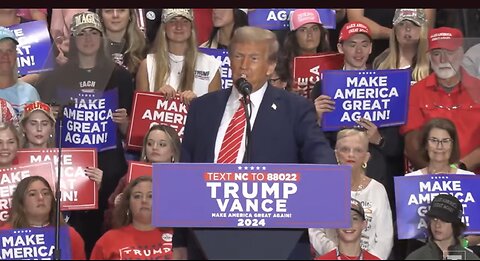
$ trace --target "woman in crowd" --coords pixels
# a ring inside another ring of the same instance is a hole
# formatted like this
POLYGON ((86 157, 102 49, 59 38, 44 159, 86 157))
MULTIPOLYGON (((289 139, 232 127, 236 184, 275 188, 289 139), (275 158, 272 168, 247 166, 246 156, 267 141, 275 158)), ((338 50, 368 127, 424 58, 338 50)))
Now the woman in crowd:
MULTIPOLYGON (((37 176, 31 176, 23 179, 18 183, 12 197, 11 207, 7 221, 0 229, 17 229, 35 227, 52 227, 56 225, 56 217, 55 200, 53 192, 49 184, 43 177, 37 176)), ((74 260, 85 260, 86 256, 84 250, 84 242, 82 238, 75 229, 67 225, 63 222, 63 218, 59 218, 60 225, 68 227, 71 248, 70 251, 74 260)))
POLYGON ((20 145, 20 140, 18 132, 14 125, 10 122, 0 122, 0 168, 8 168, 12 166, 12 163, 15 158, 20 145))
POLYGON ((213 29, 210 35, 209 40, 203 43, 200 47, 212 48, 217 49, 227 49, 234 32, 239 27, 248 25, 248 17, 245 9, 212 9, 212 13, 213 29))
MULTIPOLYGON (((338 163, 348 165, 352 167, 351 185, 351 197, 361 202, 365 210, 366 218, 368 225, 362 233, 361 244, 362 248, 383 259, 388 258, 393 245, 393 233, 392 214, 387 194, 383 185, 375 180, 367 177, 365 172, 370 155, 368 148, 369 141, 366 133, 357 129, 345 129, 338 132, 335 153, 338 163)), ((334 229, 329 229, 309 228, 310 241, 319 255, 323 255, 338 246, 338 242, 336 238, 334 229)))
MULTIPOLYGON (((37 101, 26 105, 23 114, 21 121, 21 126, 23 133, 24 140, 23 141, 23 148, 55 148, 55 118, 52 110, 50 106, 40 101, 37 101)), ((98 168, 92 167, 88 167, 84 170, 86 175, 97 184, 99 188, 101 185, 103 171, 98 168)))
POLYGON ((460 158, 458 137, 455 125, 449 119, 443 118, 433 118, 423 126, 421 134, 421 140, 420 147, 422 152, 421 155, 424 160, 428 163, 427 167, 405 174, 405 176, 413 176, 429 174, 435 174, 439 173, 446 174, 463 174, 474 175, 474 173, 469 171, 464 170, 456 166, 460 158))
POLYGON ((317 260, 335 260, 333 259, 342 260, 381 260, 378 257, 361 248, 361 241, 362 231, 367 228, 367 222, 365 216, 365 212, 361 204, 358 200, 351 198, 351 209, 350 213, 351 217, 351 227, 343 229, 336 229, 336 235, 338 239, 338 246, 333 250, 319 257, 315 258, 317 260))
POLYGON ((189 104, 192 99, 221 88, 220 67, 220 62, 211 56, 198 52, 194 26, 193 25, 193 15, 191 9, 163 9, 162 18, 162 23, 157 34, 152 54, 148 54, 146 59, 142 62, 136 77, 136 90, 141 91, 160 92, 170 99, 179 93, 181 99, 185 104, 189 104))
POLYGON ((102 259, 110 260, 119 259, 172 259, 172 228, 167 229, 157 228, 152 225, 152 178, 144 175, 134 180, 126 187, 120 200, 114 211, 114 229, 107 232, 97 241, 90 257, 91 260, 102 259))
MULTIPOLYGON (((283 66, 289 69, 289 81, 293 83, 293 62, 295 57, 300 56, 314 55, 319 53, 331 51, 330 46, 328 32, 323 26, 319 14, 316 9, 296 9, 292 14, 290 20, 290 29, 284 41, 281 56, 282 61, 285 63, 283 66)), ((301 94, 310 97, 310 90, 299 90, 301 94)))
MULTIPOLYGON (((169 126, 154 124, 144 136, 141 154, 141 161, 148 163, 160 163, 162 162, 167 163, 171 162, 172 163, 177 162, 180 158, 180 139, 175 129, 169 126)), ((125 174, 120 180, 114 192, 108 198, 109 208, 105 213, 105 228, 110 229, 111 214, 116 204, 121 198, 122 192, 127 185, 127 175, 125 174)))
MULTIPOLYGON (((57 102, 65 104, 68 96, 89 95, 94 92, 99 96, 109 91, 118 93, 118 109, 112 109, 111 117, 117 128, 115 146, 98 152, 98 159, 99 167, 103 172, 102 182, 99 193, 98 210, 74 213, 69 222, 73 224, 86 241, 86 251, 88 255, 94 243, 101 235, 101 227, 103 223, 103 213, 107 206, 108 197, 114 190, 122 174, 126 172, 127 168, 122 142, 122 138, 125 134, 129 123, 128 112, 131 107, 133 92, 133 80, 131 74, 125 69, 114 63, 104 49, 103 27, 97 14, 92 12, 82 12, 73 16, 72 35, 69 48, 70 57, 67 63, 53 71, 46 74, 37 87, 41 90, 42 100, 51 104, 57 102), (89 223, 84 221, 89 219, 89 223)), ((96 101, 93 105, 99 104, 96 101)))
MULTIPOLYGON (((460 168, 457 165, 460 158, 460 151, 457 132, 455 125, 449 119, 443 118, 433 118, 422 127, 420 148, 422 152, 421 157, 429 164, 424 168, 405 174, 405 176, 412 176, 436 174, 452 174, 475 175, 474 173, 460 168)), ((423 245, 423 242, 418 240, 409 240, 407 252, 410 252, 423 245)), ((475 246, 480 243, 480 235, 468 235, 467 238, 469 246, 475 246)))
POLYGON ((454 196, 447 194, 440 194, 434 198, 430 205, 429 211, 426 213, 428 230, 428 243, 407 256, 406 260, 451 260, 455 257, 464 260, 480 260, 480 258, 469 249, 463 247, 460 239, 463 233, 466 229, 466 225, 460 220, 463 213, 463 207, 461 202, 454 196))
POLYGON ((141 62, 146 56, 146 41, 144 35, 137 24, 137 15, 134 9, 97 9, 96 11, 99 16, 104 28, 104 33, 106 37, 107 46, 114 62, 125 67, 134 77, 141 62))
POLYGON ((428 44, 427 40, 428 26, 424 9, 396 9, 393 21, 393 30, 391 30, 389 42, 389 48, 376 57, 373 63, 373 69, 411 69, 412 73, 412 84, 425 78, 429 73, 429 63, 427 55, 428 44))

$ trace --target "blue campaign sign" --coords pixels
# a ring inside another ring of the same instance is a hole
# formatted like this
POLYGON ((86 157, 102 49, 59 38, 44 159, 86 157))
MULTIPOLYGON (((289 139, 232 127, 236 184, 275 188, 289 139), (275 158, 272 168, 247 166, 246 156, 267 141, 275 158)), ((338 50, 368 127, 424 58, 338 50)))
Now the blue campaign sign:
MULTIPOLYGON (((59 90, 60 95, 57 97, 63 97, 72 101, 73 105, 65 106, 62 121, 62 135, 61 140, 63 148, 95 148, 99 151, 103 151, 116 148, 117 144, 117 125, 112 118, 112 113, 119 107, 118 98, 118 91, 116 87, 113 89, 100 92, 94 92, 88 93, 59 90)), ((57 124, 57 134, 58 132, 58 122, 57 124)))
MULTIPOLYGON (((55 248, 55 235, 54 227, 50 226, 51 227, 37 228, 14 229, 0 230, 1 245, 0 260, 53 260, 53 252, 55 248)), ((62 226, 60 229, 60 238, 61 260, 70 260, 72 257, 71 253, 72 251, 70 241, 69 231, 67 226, 62 226)))
POLYGON ((233 85, 232 74, 230 60, 228 54, 228 50, 223 49, 219 49, 207 48, 199 47, 199 51, 212 56, 216 58, 217 60, 221 62, 221 66, 220 70, 221 74, 222 88, 223 89, 231 88, 233 85))
POLYGON ((480 177, 476 175, 442 174, 436 174, 434 175, 425 175, 401 177, 395 177, 395 190, 397 221, 398 235, 398 239, 422 238, 426 238, 427 232, 427 222, 425 214, 428 210, 430 202, 439 194, 450 194, 458 198, 462 204, 464 209, 464 215, 461 220, 467 225, 467 230, 466 234, 480 234, 480 206, 477 202, 480 198, 480 177))
POLYGON ((404 124, 407 118, 408 102, 410 86, 410 70, 365 70, 355 71, 333 70, 327 70, 323 72, 323 78, 322 82, 323 94, 330 96, 335 102, 335 108, 332 112, 324 113, 322 121, 322 129, 326 131, 335 131, 345 127, 351 127, 357 125, 356 121, 362 117, 375 123, 378 127, 395 126, 404 124))
POLYGON ((19 74, 23 75, 42 72, 54 69, 54 61, 51 54, 52 45, 46 21, 33 21, 31 22, 23 23, 7 27, 13 31, 17 38, 19 43, 17 47, 17 65, 19 70, 19 74))
MULTIPOLYGON (((250 26, 254 26, 270 30, 289 30, 289 21, 291 14, 295 9, 275 9, 259 9, 249 10, 248 15, 248 21, 250 26)), ((336 25, 336 17, 335 10, 331 9, 316 9, 320 15, 320 19, 322 23, 324 28, 329 29, 335 29, 336 25)))
POLYGON ((350 166, 302 164, 239 164, 177 163, 173 164, 161 163, 154 163, 153 168, 153 186, 157 189, 153 191, 153 209, 152 223, 159 227, 231 227, 282 228, 307 228, 311 227, 338 228, 350 227, 350 182, 351 170, 350 166))

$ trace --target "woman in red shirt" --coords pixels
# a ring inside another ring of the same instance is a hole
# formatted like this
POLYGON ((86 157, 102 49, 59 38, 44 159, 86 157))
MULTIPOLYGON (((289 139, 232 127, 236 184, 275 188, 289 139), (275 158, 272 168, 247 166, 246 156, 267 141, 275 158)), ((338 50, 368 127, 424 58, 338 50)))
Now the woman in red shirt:
POLYGON ((107 232, 96 242, 90 257, 91 260, 103 259, 107 260, 142 259, 172 259, 172 229, 165 229, 157 228, 152 225, 152 181, 151 177, 145 176, 141 176, 131 182, 124 191, 119 203, 115 208, 113 217, 114 229, 107 232))

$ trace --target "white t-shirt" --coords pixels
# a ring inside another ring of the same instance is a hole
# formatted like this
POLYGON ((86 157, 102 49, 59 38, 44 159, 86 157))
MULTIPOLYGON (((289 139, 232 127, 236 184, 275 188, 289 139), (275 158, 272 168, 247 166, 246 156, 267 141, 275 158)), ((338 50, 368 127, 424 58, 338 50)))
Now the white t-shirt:
MULTIPOLYGON (((367 222, 367 228, 362 231, 361 242, 361 247, 384 260, 387 259, 393 246, 393 227, 392 214, 386 190, 382 184, 373 179, 366 188, 360 191, 351 191, 351 197, 360 201, 364 209, 367 222)), ((314 228, 310 228, 309 231, 310 242, 320 256, 334 249, 338 244, 338 239, 335 229, 314 228)))
MULTIPOLYGON (((221 62, 216 59, 212 56, 202 53, 198 53, 195 69, 195 76, 193 86, 193 92, 199 97, 207 93, 208 93, 208 87, 221 65, 221 62)), ((178 91, 181 78, 180 78, 184 62, 184 56, 180 56, 169 53, 170 73, 166 83, 171 86, 178 91)), ((155 89, 155 78, 156 66, 154 54, 147 54, 147 70, 149 85, 149 91, 153 92, 155 89)))

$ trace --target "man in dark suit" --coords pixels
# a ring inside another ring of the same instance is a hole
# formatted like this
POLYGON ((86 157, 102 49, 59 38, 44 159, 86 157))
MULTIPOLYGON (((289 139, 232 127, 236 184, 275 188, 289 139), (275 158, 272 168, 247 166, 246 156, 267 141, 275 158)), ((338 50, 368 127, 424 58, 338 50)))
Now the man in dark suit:
MULTIPOLYGON (((245 129, 239 148, 231 162, 224 161, 221 156, 224 138, 228 136, 230 123, 242 105, 240 99, 243 95, 235 88, 227 89, 204 95, 194 100, 190 106, 183 139, 181 155, 181 162, 188 162, 241 163, 247 161, 254 163, 304 163, 335 164, 334 154, 316 121, 316 113, 312 103, 302 97, 268 85, 268 79, 275 69, 278 49, 278 42, 274 33, 260 28, 246 26, 237 29, 229 45, 229 54, 234 83, 240 78, 244 78, 252 85, 252 92, 249 98, 251 105, 250 113, 251 135, 248 142, 249 150, 249 160, 245 160, 245 129)), ((184 258, 195 259, 204 258, 190 229, 175 229, 173 238, 174 258, 184 258)), ((289 258, 311 259, 307 229, 301 229, 305 231, 300 238, 297 245, 291 253, 289 258)))

